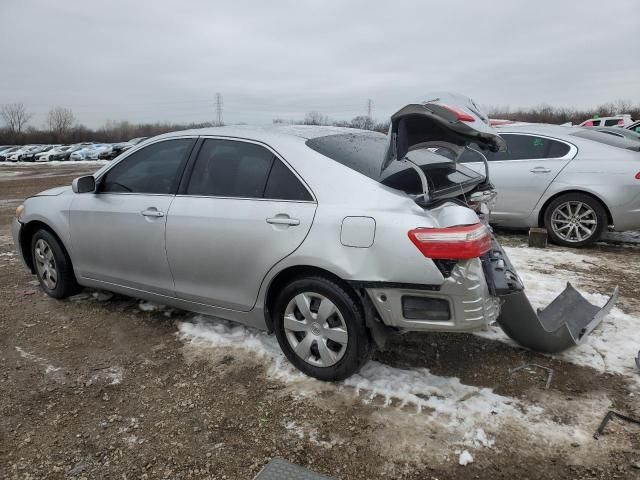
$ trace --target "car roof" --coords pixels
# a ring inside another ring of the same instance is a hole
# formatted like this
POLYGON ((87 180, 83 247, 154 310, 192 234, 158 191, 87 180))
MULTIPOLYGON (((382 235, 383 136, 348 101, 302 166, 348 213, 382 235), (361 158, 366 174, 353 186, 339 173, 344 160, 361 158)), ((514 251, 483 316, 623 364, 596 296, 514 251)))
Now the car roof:
POLYGON ((519 123, 515 124, 501 126, 497 126, 496 129, 499 133, 530 133, 553 136, 567 136, 576 131, 580 127, 549 124, 529 123, 519 123))
POLYGON ((211 127, 172 132, 154 137, 152 139, 169 138, 183 136, 222 136, 251 139, 265 143, 281 140, 286 138, 293 139, 299 139, 303 142, 314 138, 331 135, 360 133, 365 134, 376 134, 372 131, 344 127, 305 125, 285 125, 263 126, 238 125, 234 126, 211 127))

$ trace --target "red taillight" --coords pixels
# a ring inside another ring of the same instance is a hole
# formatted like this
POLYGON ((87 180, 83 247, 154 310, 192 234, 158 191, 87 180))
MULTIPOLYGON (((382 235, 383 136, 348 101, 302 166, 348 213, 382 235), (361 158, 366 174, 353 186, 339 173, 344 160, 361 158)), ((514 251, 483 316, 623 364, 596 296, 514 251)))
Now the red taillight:
POLYGON ((425 257, 433 259, 468 259, 480 257, 491 248, 491 235, 486 226, 480 223, 471 225, 442 228, 417 228, 407 232, 410 239, 425 257))
POLYGON ((470 122, 474 122, 475 118, 471 115, 463 111, 445 104, 440 104, 442 107, 448 110, 456 115, 456 121, 470 122))
POLYGON ((638 172, 637 174, 636 172, 635 179, 640 180, 640 172, 638 172))

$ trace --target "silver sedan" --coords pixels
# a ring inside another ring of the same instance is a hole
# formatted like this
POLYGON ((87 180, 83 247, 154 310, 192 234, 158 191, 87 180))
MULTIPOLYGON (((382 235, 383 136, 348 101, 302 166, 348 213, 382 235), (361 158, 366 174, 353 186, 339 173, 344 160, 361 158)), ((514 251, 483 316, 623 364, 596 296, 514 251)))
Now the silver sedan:
MULTIPOLYGON (((582 128, 534 124, 519 124, 497 128, 501 136, 508 146, 505 151, 486 153, 490 168, 490 180, 499 194, 491 213, 491 223, 499 226, 515 228, 546 227, 552 241, 562 245, 578 247, 595 242, 605 230, 626 231, 640 228, 640 144, 611 136, 604 133, 582 128)), ((459 161, 479 171, 484 171, 481 156, 468 149, 459 161)))
POLYGON ((398 331, 475 331, 498 319, 508 335, 527 347, 554 352, 583 341, 615 301, 615 294, 601 313, 569 286, 539 318, 525 296, 517 273, 481 218, 484 198, 494 197, 485 176, 433 152, 433 147, 445 145, 458 152, 471 141, 489 150, 498 150, 503 142, 474 103, 459 96, 438 96, 425 103, 408 105, 393 116, 389 135, 348 129, 296 127, 273 129, 231 127, 175 132, 141 142, 91 176, 75 179, 72 186, 50 189, 26 200, 17 210, 12 229, 16 246, 28 268, 37 275, 42 289, 53 298, 66 298, 84 286, 112 291, 234 321, 275 332, 284 354, 301 371, 324 380, 339 380, 355 372, 367 360, 374 346, 384 347, 388 336, 398 331))

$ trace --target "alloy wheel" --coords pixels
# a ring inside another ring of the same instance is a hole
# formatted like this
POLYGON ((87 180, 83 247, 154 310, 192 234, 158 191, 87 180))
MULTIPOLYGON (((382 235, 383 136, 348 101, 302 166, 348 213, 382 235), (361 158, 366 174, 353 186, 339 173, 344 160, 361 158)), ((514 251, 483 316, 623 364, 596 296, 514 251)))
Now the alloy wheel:
POLYGON ((557 206, 551 216, 551 227, 556 235, 564 241, 572 243, 577 243, 582 242, 592 237, 597 230, 598 224, 596 212, 587 204, 579 201, 568 201, 557 206))
POLYGON ((45 286, 51 290, 55 289, 58 281, 58 273, 53 252, 49 244, 44 239, 38 239, 35 245, 34 252, 34 257, 38 274, 45 286))
POLYGON ((284 329, 287 341, 298 357, 312 365, 322 367, 328 367, 334 365, 344 356, 348 342, 348 332, 345 321, 340 311, 332 301, 323 295, 313 292, 304 292, 297 295, 289 301, 284 313, 284 329))

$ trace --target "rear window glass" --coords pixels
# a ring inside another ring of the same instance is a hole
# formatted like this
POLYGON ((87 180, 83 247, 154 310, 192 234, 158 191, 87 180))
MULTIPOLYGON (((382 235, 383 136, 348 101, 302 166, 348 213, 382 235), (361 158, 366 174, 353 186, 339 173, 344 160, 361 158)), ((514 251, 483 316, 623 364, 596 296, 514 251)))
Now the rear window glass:
POLYGON ((609 120, 605 120, 604 125, 605 126, 615 126, 623 123, 622 119, 607 119, 609 120))
POLYGON ((317 152, 366 176, 375 180, 379 179, 383 159, 387 144, 387 137, 383 134, 372 132, 370 133, 351 133, 325 136, 307 140, 306 145, 317 152))
POLYGON ((586 129, 579 129, 571 134, 571 135, 591 140, 608 145, 621 148, 637 150, 638 148, 638 142, 608 134, 596 130, 586 129))

